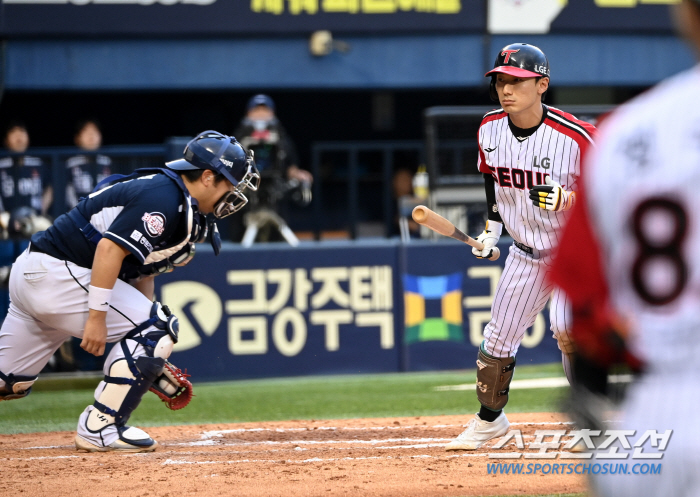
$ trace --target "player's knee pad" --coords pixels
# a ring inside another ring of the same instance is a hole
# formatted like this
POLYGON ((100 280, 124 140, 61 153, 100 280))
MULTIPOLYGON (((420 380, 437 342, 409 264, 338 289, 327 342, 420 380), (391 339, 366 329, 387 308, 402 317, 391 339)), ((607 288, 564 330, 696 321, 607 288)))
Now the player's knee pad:
POLYGON ((124 342, 128 339, 138 342, 143 346, 148 356, 153 357, 158 357, 166 359, 170 356, 174 345, 178 341, 179 323, 177 317, 172 314, 167 306, 163 306, 158 302, 154 302, 150 312, 149 319, 137 326, 127 334, 122 342, 122 347, 126 356, 131 356, 124 342), (149 328, 156 328, 148 331, 149 328))
POLYGON ((568 355, 573 354, 574 350, 574 345, 568 333, 564 332, 554 334, 557 341, 558 347, 562 353, 568 355))
POLYGON ((87 420, 87 429, 93 432, 99 432, 104 428, 113 424, 123 428, 131 414, 138 406, 143 396, 162 373, 165 362, 164 358, 142 356, 137 358, 133 363, 135 368, 131 366, 126 358, 117 360, 110 366, 109 373, 104 379, 105 386, 94 403, 95 408, 90 413, 87 420))
POLYGON ((486 354, 482 344, 478 352, 477 367, 477 397, 479 401, 483 406, 495 411, 501 410, 508 403, 508 398, 509 386, 511 382, 515 365, 516 364, 515 357, 503 358, 496 358, 486 354))
POLYGON ((0 377, 5 383, 4 387, 0 387, 0 401, 5 400, 12 400, 26 397, 31 392, 31 388, 38 378, 37 376, 27 376, 15 375, 11 373, 7 375, 1 372, 0 373, 0 377))

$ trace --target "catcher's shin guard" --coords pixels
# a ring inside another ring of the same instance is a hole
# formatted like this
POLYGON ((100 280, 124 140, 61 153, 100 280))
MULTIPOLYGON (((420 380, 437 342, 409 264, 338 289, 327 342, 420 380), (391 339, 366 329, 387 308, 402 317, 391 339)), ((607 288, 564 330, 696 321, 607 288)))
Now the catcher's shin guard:
POLYGON ((5 400, 12 400, 26 397, 31 391, 31 387, 38 378, 37 376, 23 376, 11 374, 6 375, 0 371, 0 379, 6 384, 2 387, 0 387, 0 401, 5 400))
POLYGON ((515 357, 503 358, 496 358, 489 355, 485 352, 483 342, 479 350, 477 362, 477 381, 476 386, 478 400, 485 407, 494 411, 498 411, 502 410, 508 401, 509 386, 512 379, 514 367, 516 362, 515 357))
POLYGON ((143 396, 148 390, 156 379, 162 374, 165 362, 164 358, 139 357, 134 362, 136 370, 135 375, 126 359, 119 359, 110 366, 109 375, 105 376, 104 381, 105 385, 98 398, 93 404, 95 408, 88 415, 86 426, 90 432, 96 433, 111 425, 119 427, 124 427, 131 414, 138 406, 143 396))

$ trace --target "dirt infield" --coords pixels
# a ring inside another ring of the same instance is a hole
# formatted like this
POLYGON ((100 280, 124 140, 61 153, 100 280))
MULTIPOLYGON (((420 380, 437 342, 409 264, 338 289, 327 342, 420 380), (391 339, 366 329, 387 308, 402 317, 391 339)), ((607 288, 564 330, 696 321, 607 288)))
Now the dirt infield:
MULTIPOLYGON (((221 425, 193 425, 153 428, 146 430, 161 443, 156 452, 148 454, 85 453, 76 451, 73 445, 74 432, 60 432, 0 436, 0 456, 4 475, 0 482, 0 495, 62 497, 87 495, 94 497, 156 496, 161 497, 234 495, 249 496, 332 496, 361 495, 384 496, 425 496, 528 495, 583 492, 585 488, 582 477, 574 475, 487 475, 487 462, 555 463, 559 460, 496 460, 489 458, 490 446, 475 452, 445 452, 443 446, 461 431, 469 416, 425 417, 246 423, 221 425)), ((520 429, 526 442, 533 440, 535 429, 570 429, 562 414, 509 414, 513 429, 520 429)))

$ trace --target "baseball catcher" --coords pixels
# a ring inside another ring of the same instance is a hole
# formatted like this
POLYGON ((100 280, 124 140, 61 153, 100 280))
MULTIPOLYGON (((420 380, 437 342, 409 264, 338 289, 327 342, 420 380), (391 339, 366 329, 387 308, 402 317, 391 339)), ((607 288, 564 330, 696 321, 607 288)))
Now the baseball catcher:
POLYGON ((165 164, 164 168, 141 169, 128 176, 113 175, 100 182, 92 193, 69 212, 59 217, 51 227, 32 236, 30 247, 17 258, 10 279, 11 302, 8 315, 0 331, 0 401, 27 397, 39 373, 62 342, 71 336, 82 338, 81 347, 96 356, 104 354, 106 342, 115 343, 105 362, 103 379, 95 390, 95 401, 80 414, 75 441, 77 449, 89 451, 151 452, 159 445, 144 431, 126 424, 148 389, 159 396, 171 410, 184 408, 192 398, 192 387, 187 374, 167 361, 178 338, 178 319, 164 306, 154 300, 154 276, 190 262, 194 254, 194 244, 209 239, 217 255, 221 244, 213 219, 207 219, 208 213, 219 219, 236 212, 246 203, 245 189, 258 189, 259 177, 253 159, 234 138, 209 130, 190 141, 184 151, 184 158, 165 164))

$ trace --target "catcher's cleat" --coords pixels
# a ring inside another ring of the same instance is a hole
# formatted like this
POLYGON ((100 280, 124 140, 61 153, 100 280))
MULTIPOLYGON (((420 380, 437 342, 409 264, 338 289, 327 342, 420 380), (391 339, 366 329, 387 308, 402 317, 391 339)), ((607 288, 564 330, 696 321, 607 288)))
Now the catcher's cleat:
POLYGON ((454 440, 445 446, 445 451, 456 450, 475 450, 479 448, 487 441, 505 435, 508 431, 510 424, 504 412, 503 412, 492 422, 482 421, 478 414, 466 424, 466 429, 454 440))
POLYGON ((159 444, 146 433, 138 428, 125 426, 118 428, 119 434, 119 438, 112 443, 106 446, 97 445, 87 440, 79 435, 76 435, 75 440, 76 449, 91 452, 102 452, 115 451, 129 453, 153 452, 159 444))

